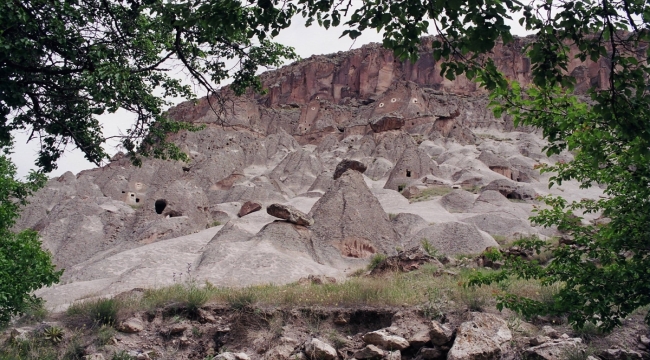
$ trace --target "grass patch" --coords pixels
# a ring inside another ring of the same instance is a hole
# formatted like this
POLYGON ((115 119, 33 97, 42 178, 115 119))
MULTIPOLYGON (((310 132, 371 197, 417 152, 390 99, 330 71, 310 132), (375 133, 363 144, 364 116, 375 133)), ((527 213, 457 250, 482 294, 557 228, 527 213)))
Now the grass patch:
POLYGON ((417 195, 409 200, 411 203, 415 202, 419 202, 428 200, 434 197, 443 196, 453 191, 452 187, 432 187, 423 190, 417 195))
POLYGON ((79 318, 98 325, 107 325, 111 326, 117 322, 118 318, 118 312, 126 305, 124 301, 116 298, 111 298, 109 299, 101 299, 79 302, 77 302, 71 305, 66 312, 67 316, 79 318))
POLYGON ((438 251, 426 238, 422 238, 424 239, 421 239, 421 243, 422 247, 427 254, 432 257, 438 259, 439 259, 445 256, 438 251))
POLYGON ((99 328, 97 335, 97 341, 100 346, 102 346, 107 345, 111 343, 113 338, 117 333, 117 332, 113 327, 104 325, 99 328))
POLYGON ((57 348, 50 342, 42 338, 33 338, 28 340, 21 340, 6 342, 0 349, 0 359, 5 360, 58 360, 57 348))
MULTIPOLYGON (((162 288, 145 290, 140 298, 134 298, 118 304, 129 311, 146 311, 173 306, 182 306, 199 308, 206 303, 225 305, 238 310, 245 310, 254 307, 297 307, 330 306, 352 307, 367 306, 419 306, 430 319, 439 319, 451 311, 470 309, 474 311, 492 309, 496 305, 495 295, 502 295, 506 291, 540 301, 548 301, 560 287, 544 287, 536 280, 508 279, 507 286, 503 284, 486 285, 474 288, 466 286, 470 277, 478 271, 488 273, 495 271, 490 269, 459 269, 457 274, 437 271, 436 266, 426 265, 417 270, 406 273, 391 273, 381 276, 372 276, 350 277, 343 283, 326 284, 298 284, 276 285, 272 284, 251 286, 240 288, 217 287, 207 283, 201 286, 197 284, 176 284, 162 288)), ((82 315, 88 317, 95 312, 89 309, 96 309, 95 302, 75 303, 67 315, 76 316, 82 315)), ((101 334, 102 343, 110 342, 112 331, 110 327, 96 327, 101 334)))
MULTIPOLYGON (((284 285, 267 284, 236 288, 217 287, 207 284, 202 288, 207 302, 229 305, 234 308, 239 309, 252 306, 359 306, 363 305, 374 306, 411 306, 427 304, 433 309, 445 309, 452 304, 473 308, 483 308, 494 304, 493 295, 503 293, 497 284, 473 289, 465 287, 470 275, 476 271, 490 272, 494 270, 463 270, 456 276, 445 274, 434 277, 435 267, 424 266, 419 270, 407 273, 393 273, 387 276, 375 277, 351 277, 342 283, 315 285, 303 285, 296 283, 284 285)), ((188 285, 177 284, 168 287, 146 290, 139 302, 130 306, 135 310, 143 310, 159 308, 171 304, 186 303, 188 298, 188 285)), ((542 300, 543 288, 537 281, 527 280, 511 279, 509 289, 513 294, 529 297, 536 300, 542 300)))

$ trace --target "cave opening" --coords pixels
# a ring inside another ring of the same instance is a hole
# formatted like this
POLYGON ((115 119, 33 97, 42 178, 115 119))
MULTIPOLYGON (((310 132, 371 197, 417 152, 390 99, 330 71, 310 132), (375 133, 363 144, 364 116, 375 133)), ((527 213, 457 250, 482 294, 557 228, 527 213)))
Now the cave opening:
POLYGON ((406 170, 406 177, 411 177, 411 171, 410 170, 406 170))
POLYGON ((167 201, 163 199, 159 199, 155 201, 155 210, 157 214, 162 214, 167 205, 167 201))

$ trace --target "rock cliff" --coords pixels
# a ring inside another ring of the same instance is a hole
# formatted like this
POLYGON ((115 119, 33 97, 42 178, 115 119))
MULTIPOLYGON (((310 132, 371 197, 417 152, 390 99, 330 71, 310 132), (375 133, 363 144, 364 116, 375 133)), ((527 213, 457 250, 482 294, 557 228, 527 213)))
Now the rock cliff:
MULTIPOLYGON (((375 43, 349 52, 312 57, 261 76, 268 93, 231 97, 226 87, 221 94, 228 99, 226 115, 219 119, 210 108, 211 99, 183 103, 168 111, 172 119, 207 125, 203 131, 178 133, 172 138, 192 159, 187 163, 148 159, 138 168, 118 154, 107 166, 53 179, 33 197, 17 227, 37 229, 58 266, 65 268, 62 284, 40 292, 52 308, 62 308, 82 297, 113 294, 133 288, 169 284, 184 276, 230 286, 260 283, 288 283, 313 274, 340 278, 365 265, 375 253, 393 254, 406 247, 417 246, 424 237, 446 254, 477 252, 496 244, 492 235, 507 239, 528 235, 551 236, 555 231, 531 227, 527 222, 537 194, 560 193, 571 200, 601 195, 600 189, 578 189, 578 184, 570 182, 550 191, 547 187, 548 175, 537 173, 535 163, 571 160, 571 153, 549 158, 542 154, 545 143, 533 129, 515 128, 508 118, 495 118, 487 107, 486 93, 466 78, 448 81, 439 75, 440 67, 425 51, 416 63, 402 62, 375 43), (314 225, 283 222, 263 211, 240 211, 246 202, 265 208, 273 204, 289 205, 313 217, 314 225), (357 165, 334 179, 334 171, 343 160, 356 160, 357 165)), ((498 46, 491 55, 505 74, 524 83, 530 82, 530 64, 520 51, 530 38, 522 38, 507 46, 498 46)), ((600 84, 607 73, 602 63, 573 63, 569 71, 578 78, 578 90, 586 84, 600 84)))

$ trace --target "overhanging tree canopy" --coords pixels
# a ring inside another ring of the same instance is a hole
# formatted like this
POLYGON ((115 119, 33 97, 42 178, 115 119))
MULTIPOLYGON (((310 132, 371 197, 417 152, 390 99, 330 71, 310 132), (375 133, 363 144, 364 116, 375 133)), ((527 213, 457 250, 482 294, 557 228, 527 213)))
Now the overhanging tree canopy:
POLYGON ((169 97, 193 98, 191 87, 182 83, 184 75, 175 76, 182 69, 210 95, 216 98, 215 110, 222 111, 223 106, 214 85, 232 76, 234 81, 231 88, 240 95, 248 86, 259 92, 263 89, 254 74, 260 66, 277 66, 286 58, 295 58, 292 49, 269 41, 267 37, 289 25, 290 13, 275 10, 271 7, 247 6, 236 0, 202 1, 130 0, 8 0, 0 3, 0 148, 11 144, 11 131, 26 130, 42 144, 37 164, 46 171, 51 171, 66 145, 70 144, 81 149, 89 161, 97 164, 107 157, 101 145, 105 141, 97 115, 125 109, 137 115, 137 120, 122 143, 132 153, 143 138, 142 154, 182 159, 183 155, 174 145, 165 143, 165 134, 190 126, 167 121, 163 114, 169 97), (235 63, 233 72, 227 67, 235 63))

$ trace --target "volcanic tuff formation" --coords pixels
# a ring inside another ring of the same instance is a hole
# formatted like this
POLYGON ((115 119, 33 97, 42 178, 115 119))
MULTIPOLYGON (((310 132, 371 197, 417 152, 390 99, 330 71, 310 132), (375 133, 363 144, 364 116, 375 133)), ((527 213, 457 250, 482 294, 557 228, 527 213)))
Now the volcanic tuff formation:
MULTIPOLYGON (((139 169, 118 153, 107 166, 49 180, 48 186, 33 197, 17 227, 37 229, 57 265, 66 269, 61 285, 40 291, 52 307, 60 308, 81 297, 112 294, 138 287, 157 286, 192 277, 219 285, 292 282, 309 275, 325 275, 339 278, 364 265, 374 253, 392 254, 417 245, 425 238, 443 253, 481 252, 486 246, 497 246, 493 236, 512 237, 528 234, 552 235, 553 230, 534 228, 527 221, 537 194, 548 194, 547 175, 535 171, 536 163, 571 159, 571 153, 547 158, 543 153, 544 141, 530 128, 515 128, 509 118, 495 118, 487 107, 485 92, 462 77, 452 82, 439 76, 440 67, 427 52, 415 63, 398 62, 391 52, 373 44, 349 52, 313 57, 262 75, 268 94, 231 97, 223 125, 211 110, 208 99, 180 104, 168 112, 175 120, 207 125, 203 131, 174 134, 173 139, 192 159, 187 163, 147 159, 139 169), (289 205, 304 213, 305 221, 284 221, 259 210, 274 204, 289 205), (358 161, 342 165, 334 178, 336 166, 344 160, 358 161)), ((521 46, 531 39, 520 39, 510 46, 499 46, 491 56, 506 74, 525 83, 529 80, 529 61, 520 55, 521 46)), ((576 63, 569 69, 578 79, 578 88, 603 81, 607 70, 600 63, 576 63)), ((579 190, 576 184, 569 182, 554 190, 571 200, 600 195, 600 189, 579 190)))

